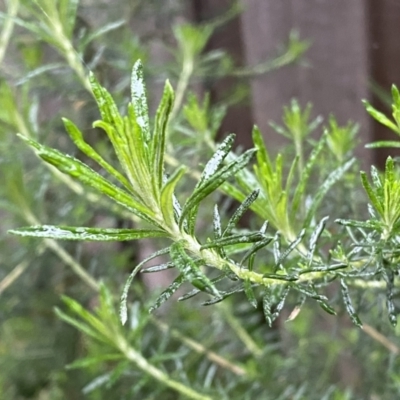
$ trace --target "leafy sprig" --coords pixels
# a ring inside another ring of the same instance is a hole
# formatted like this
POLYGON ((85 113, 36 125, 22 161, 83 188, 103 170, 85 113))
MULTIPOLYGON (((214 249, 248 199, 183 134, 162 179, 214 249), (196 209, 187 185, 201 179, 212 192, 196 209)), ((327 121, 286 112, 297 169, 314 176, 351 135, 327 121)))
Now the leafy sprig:
MULTIPOLYGON (((305 297, 315 300, 326 312, 335 313, 326 296, 319 292, 319 288, 339 277, 344 305, 354 323, 361 324, 351 300, 348 284, 365 273, 372 259, 378 259, 381 267, 378 271, 387 283, 388 291, 387 298, 391 322, 395 321, 395 309, 393 305, 393 268, 387 268, 399 258, 395 250, 389 255, 384 243, 397 238, 400 214, 399 182, 395 174, 393 159, 388 159, 384 179, 373 169, 373 187, 362 173, 362 182, 379 218, 375 217, 365 222, 337 220, 348 228, 370 228, 382 233, 378 241, 374 235, 367 235, 356 245, 368 255, 359 258, 360 250, 345 252, 339 242, 328 257, 323 250, 324 236, 331 236, 326 227, 328 217, 316 220, 316 211, 328 191, 353 165, 354 159, 345 157, 346 152, 341 153, 341 163, 326 176, 311 200, 305 204, 306 190, 314 168, 327 144, 328 131, 319 140, 306 159, 300 146, 296 147, 297 156, 291 165, 284 185, 284 164, 281 154, 272 162, 259 130, 255 127, 253 134, 255 148, 238 155, 231 152, 235 135, 229 135, 218 146, 200 175, 191 193, 184 198, 177 192, 186 168, 180 166, 169 174, 165 165, 166 139, 169 120, 174 108, 174 91, 167 81, 151 130, 142 67, 139 60, 132 69, 131 100, 127 108, 127 115, 121 115, 110 93, 90 74, 88 78, 102 118, 92 125, 106 132, 118 159, 119 167, 112 165, 84 140, 82 133, 70 120, 64 120, 65 128, 79 149, 107 173, 107 177, 91 168, 80 160, 40 144, 32 139, 21 136, 24 141, 34 149, 38 156, 64 173, 106 196, 143 221, 144 227, 140 229, 111 229, 46 225, 15 229, 10 232, 18 235, 57 239, 93 241, 131 240, 145 238, 167 238, 172 244, 142 261, 132 272, 125 285, 121 299, 120 318, 124 324, 127 319, 127 302, 129 286, 137 273, 145 266, 146 262, 163 254, 169 254, 171 261, 143 270, 148 273, 171 268, 177 268, 178 276, 158 297, 149 310, 156 309, 167 300, 187 281, 194 288, 179 298, 185 300, 201 294, 208 296, 203 305, 215 304, 236 293, 243 292, 252 306, 257 307, 261 304, 267 321, 270 325, 277 318, 289 295, 297 297, 297 304, 303 304, 305 297), (241 203, 224 227, 217 205, 214 206, 213 237, 205 239, 197 233, 199 210, 206 199, 220 188, 241 203), (240 219, 250 208, 265 221, 271 222, 274 232, 268 234, 268 222, 264 224, 258 230, 244 231, 237 226, 240 219), (253 173, 247 167, 256 151, 257 155, 253 173), (235 176, 240 187, 228 181, 235 176), (298 170, 299 156, 305 160, 298 170), (264 258, 260 261, 260 254, 272 254, 264 258)), ((308 126, 309 106, 303 113, 295 101, 285 115, 286 133, 295 135, 295 140, 302 141, 315 128, 316 120, 308 126)), ((331 122, 331 128, 338 131, 338 127, 331 122)))

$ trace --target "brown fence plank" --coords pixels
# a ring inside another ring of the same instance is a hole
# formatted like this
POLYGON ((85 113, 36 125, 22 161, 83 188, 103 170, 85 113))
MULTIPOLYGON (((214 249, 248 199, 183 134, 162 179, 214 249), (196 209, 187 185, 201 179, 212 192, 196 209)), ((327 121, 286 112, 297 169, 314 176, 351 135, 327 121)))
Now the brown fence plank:
MULTIPOLYGON (((390 93, 390 87, 394 83, 400 86, 400 2, 396 0, 369 0, 369 18, 370 24, 369 35, 369 50, 371 62, 371 82, 376 84, 388 94, 390 93)), ((395 134, 379 124, 374 122, 372 126, 372 134, 373 140, 396 140, 395 134)), ((388 154, 393 154, 400 155, 399 151, 395 152, 391 149, 383 149, 376 152, 376 157, 379 165, 383 166, 386 158, 388 154)), ((372 103, 378 108, 390 113, 390 107, 379 100, 377 96, 373 96, 372 103)))
POLYGON ((296 97, 304 104, 310 101, 314 104, 315 113, 320 114, 326 117, 332 112, 342 124, 349 119, 353 119, 362 125, 362 138, 364 142, 369 140, 369 120, 361 104, 361 99, 368 96, 367 82, 368 78, 368 59, 366 25, 366 6, 363 0, 279 0, 242 0, 245 10, 242 16, 242 23, 245 53, 249 66, 263 61, 276 53, 277 44, 284 42, 293 28, 297 29, 302 37, 312 41, 312 46, 306 55, 310 67, 298 65, 287 67, 275 73, 254 79, 252 83, 253 111, 255 118, 265 135, 269 135, 268 120, 280 121, 283 105, 288 103, 292 97, 296 97))

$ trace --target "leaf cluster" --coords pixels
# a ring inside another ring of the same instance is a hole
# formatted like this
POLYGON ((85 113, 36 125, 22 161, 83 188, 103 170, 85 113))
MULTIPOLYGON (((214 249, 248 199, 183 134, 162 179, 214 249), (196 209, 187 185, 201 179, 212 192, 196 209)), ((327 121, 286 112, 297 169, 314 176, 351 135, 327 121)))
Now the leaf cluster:
MULTIPOLYGON (((365 275, 365 268, 371 261, 357 260, 356 266, 349 255, 333 258, 322 251, 321 237, 331 235, 325 230, 328 216, 316 221, 316 213, 322 201, 332 186, 341 179, 354 163, 354 158, 345 160, 325 177, 310 202, 305 203, 306 193, 313 168, 320 161, 330 133, 326 131, 316 144, 298 173, 297 184, 295 175, 301 153, 293 161, 283 187, 284 164, 281 154, 272 162, 259 130, 255 127, 253 134, 255 148, 236 156, 232 151, 234 135, 230 135, 221 142, 205 166, 192 191, 183 202, 175 192, 185 170, 181 165, 169 175, 164 167, 166 135, 169 117, 173 109, 173 90, 167 81, 151 132, 142 66, 138 61, 133 68, 131 90, 131 102, 127 108, 127 116, 122 116, 108 91, 91 76, 90 82, 102 119, 93 124, 105 131, 115 151, 121 170, 111 165, 86 142, 78 128, 70 120, 64 120, 65 128, 79 149, 99 164, 109 175, 109 180, 77 159, 42 145, 29 138, 23 138, 42 159, 80 182, 108 197, 143 221, 151 229, 109 229, 44 225, 12 230, 13 234, 59 239, 94 241, 126 240, 150 237, 166 237, 172 242, 170 246, 153 254, 142 262, 132 271, 123 291, 120 314, 122 323, 126 323, 128 290, 133 278, 146 262, 163 254, 169 254, 171 261, 146 270, 147 273, 176 268, 178 275, 168 288, 161 293, 150 310, 156 309, 176 292, 187 281, 195 288, 179 298, 184 301, 204 292, 210 298, 202 303, 208 306, 222 301, 234 293, 243 292, 254 307, 258 307, 260 299, 267 322, 271 325, 282 309, 289 292, 297 293, 297 302, 302 305, 305 298, 314 299, 326 312, 335 313, 328 300, 318 289, 336 279, 340 280, 344 305, 355 323, 361 324, 350 299, 347 281, 365 275), (205 240, 198 236, 197 231, 199 208, 206 198, 220 188, 242 203, 223 228, 217 204, 214 208, 213 227, 214 236, 205 240), (243 233, 237 224, 246 211, 251 209, 266 222, 257 230, 243 233), (256 151, 257 155, 253 173, 246 168, 256 151), (255 262, 258 253, 272 254, 260 262, 255 262), (276 233, 267 234, 268 221, 276 233), (239 186, 229 183, 229 179, 235 176, 239 186)), ((362 173, 362 181, 365 189, 381 220, 361 223, 339 220, 342 225, 381 229, 384 241, 389 238, 398 227, 398 183, 394 173, 394 162, 389 157, 383 181, 374 171, 374 189, 362 173)), ((295 101, 286 111, 284 121, 289 131, 302 142, 316 128, 316 122, 307 123, 310 113, 309 105, 303 112, 295 101), (295 132, 306 130, 301 136, 295 132)), ((331 118, 331 131, 337 132, 337 127, 331 118)), ((338 249, 332 248, 332 254, 338 254, 338 249)))

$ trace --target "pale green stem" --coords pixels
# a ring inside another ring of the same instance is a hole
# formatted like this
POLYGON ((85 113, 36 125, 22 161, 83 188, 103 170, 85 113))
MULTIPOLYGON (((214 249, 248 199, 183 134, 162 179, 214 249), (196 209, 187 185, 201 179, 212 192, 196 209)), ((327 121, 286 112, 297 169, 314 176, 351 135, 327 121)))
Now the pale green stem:
POLYGON ((231 371, 235 374, 239 376, 243 376, 247 375, 246 371, 241 367, 235 364, 212 351, 208 349, 200 343, 192 339, 185 336, 175 329, 171 329, 168 325, 154 318, 151 319, 157 327, 164 332, 169 332, 173 338, 174 337, 193 350, 200 354, 204 354, 208 359, 221 367, 231 371))
POLYGON ((52 239, 44 239, 45 244, 49 248, 66 264, 70 267, 72 271, 82 279, 89 287, 95 291, 99 291, 99 284, 91 275, 87 273, 77 261, 67 252, 60 246, 56 240, 52 239))
POLYGON ((170 121, 174 121, 182 105, 184 98, 185 93, 188 87, 194 68, 194 61, 191 56, 184 57, 182 70, 179 77, 177 86, 175 94, 175 99, 173 107, 170 116, 170 121))
POLYGON ((360 279, 354 279, 348 281, 349 285, 361 288, 382 289, 386 287, 386 282, 380 281, 367 281, 360 279))
POLYGON ((158 381, 180 393, 185 396, 189 399, 200 400, 212 400, 211 397, 202 394, 179 382, 172 379, 163 371, 157 368, 148 362, 140 353, 130 346, 124 337, 120 336, 117 340, 117 345, 120 351, 124 354, 125 358, 133 363, 140 369, 151 376, 158 381))
POLYGON ((366 333, 372 338, 381 344, 385 347, 392 353, 396 355, 400 354, 400 348, 381 333, 371 326, 367 324, 363 323, 362 328, 362 330, 366 333))
POLYGON ((59 43, 63 50, 64 55, 69 65, 76 73, 81 82, 87 91, 91 92, 92 94, 92 90, 86 73, 82 63, 80 62, 79 57, 69 39, 63 35, 58 38, 59 39, 59 43))
MULTIPOLYGON (((82 279, 89 287, 95 291, 99 291, 99 283, 89 274, 85 270, 73 257, 60 246, 56 240, 52 239, 44 239, 45 246, 50 249, 66 264, 70 267, 72 271, 82 279)), ((36 225, 41 225, 39 220, 37 218, 28 207, 25 202, 25 201, 21 199, 20 204, 21 210, 24 217, 29 224, 36 225)))
POLYGON ((19 0, 9 0, 8 3, 7 17, 5 19, 2 31, 0 35, 0 65, 2 64, 10 38, 11 37, 14 25, 14 19, 18 13, 19 7, 19 0))
MULTIPOLYGON (((0 282, 0 295, 19 278, 25 271, 29 266, 31 264, 31 260, 26 259, 13 268, 13 270, 4 277, 0 282)), ((45 248, 45 246, 41 244, 37 251, 36 255, 38 256, 42 254, 45 248)))
POLYGON ((242 323, 238 321, 232 313, 228 306, 224 303, 218 304, 219 308, 222 312, 227 322, 235 333, 245 346, 250 353, 256 358, 260 357, 263 353, 262 349, 261 349, 248 333, 243 327, 242 323))
POLYGON ((65 54, 66 59, 69 65, 76 73, 86 90, 92 93, 92 91, 87 75, 83 66, 76 51, 73 47, 72 43, 64 35, 58 39, 60 39, 60 44, 62 47, 65 54))
POLYGON ((288 48, 285 53, 271 60, 261 64, 254 67, 239 69, 231 73, 232 76, 241 77, 253 77, 259 75, 265 74, 282 67, 295 62, 308 47, 306 44, 303 49, 297 53, 288 48))
MULTIPOLYGON (((197 400, 213 400, 208 396, 203 395, 179 382, 172 379, 164 372, 158 369, 148 362, 141 354, 131 347, 123 336, 119 335, 113 339, 117 346, 127 359, 132 362, 140 369, 167 386, 186 396, 187 398, 197 400)), ((99 283, 84 270, 82 266, 53 239, 44 239, 45 246, 54 251, 54 253, 78 275, 82 280, 86 284, 97 293, 100 288, 99 283)), ((22 198, 20 204, 24 216, 28 223, 35 225, 41 224, 36 217, 26 205, 22 198)), ((20 275, 27 266, 19 265, 20 275)), ((2 280, 1 284, 5 285, 2 280)))
POLYGON ((42 7, 41 9, 46 18, 48 19, 49 25, 52 29, 55 38, 58 42, 60 48, 56 48, 65 58, 69 66, 74 70, 78 77, 81 82, 87 91, 92 94, 91 87, 86 73, 83 64, 70 39, 66 36, 63 25, 60 19, 60 17, 56 9, 54 9, 54 13, 50 16, 42 7))
POLYGON ((295 150, 298 157, 298 170, 299 180, 301 179, 304 168, 304 160, 303 147, 301 137, 301 136, 298 131, 294 136, 295 150))
MULTIPOLYGON (((190 399, 199 400, 213 400, 208 396, 203 395, 179 382, 172 379, 164 372, 158 369, 148 362, 142 355, 129 345, 129 344, 123 336, 119 335, 117 338, 113 338, 119 350, 122 352, 126 359, 132 362, 140 369, 162 383, 171 388, 186 396, 190 399)), ((72 269, 89 287, 95 291, 99 291, 99 283, 92 278, 73 257, 71 257, 54 239, 44 239, 45 245, 56 253, 56 255, 72 269)), ((35 225, 39 223, 37 219, 30 211, 25 209, 24 214, 28 222, 35 225)), ((20 268, 27 268, 23 264, 20 268)), ((217 354, 215 358, 218 359, 217 354)))

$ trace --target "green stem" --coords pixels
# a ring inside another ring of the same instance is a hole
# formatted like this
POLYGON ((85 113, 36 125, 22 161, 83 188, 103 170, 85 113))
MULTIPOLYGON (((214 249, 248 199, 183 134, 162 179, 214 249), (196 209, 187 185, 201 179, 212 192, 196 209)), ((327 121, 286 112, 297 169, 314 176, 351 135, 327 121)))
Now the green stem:
POLYGON ((296 154, 298 157, 298 164, 297 166, 298 170, 299 180, 300 182, 303 173, 304 167, 304 161, 303 146, 301 138, 301 134, 299 132, 292 136, 294 136, 295 150, 296 154))
POLYGON ((91 289, 95 291, 99 291, 99 284, 91 275, 87 273, 77 261, 67 252, 60 246, 56 240, 50 239, 44 239, 46 246, 50 249, 66 264, 71 268, 74 273, 82 279, 91 289))
MULTIPOLYGON (((73 272, 81 278, 89 287, 95 291, 99 291, 99 283, 89 274, 85 270, 73 257, 60 246, 56 240, 52 239, 44 239, 45 246, 50 249, 66 264, 71 268, 73 272)), ((25 201, 21 198, 19 203, 24 217, 29 224, 36 225, 41 225, 40 222, 37 218, 32 212, 27 205, 25 201)))
POLYGON ((133 363, 140 369, 151 376, 158 381, 180 393, 185 396, 189 399, 200 400, 212 400, 211 397, 202 394, 179 382, 172 379, 163 371, 157 368, 151 364, 137 351, 129 345, 129 344, 122 335, 118 340, 118 343, 116 343, 120 351, 124 354, 125 358, 133 363))
POLYGON ((71 42, 65 35, 62 30, 61 22, 58 20, 53 22, 57 24, 55 26, 55 30, 59 44, 62 50, 61 51, 68 63, 72 70, 74 70, 85 89, 90 93, 93 93, 86 73, 78 54, 74 48, 71 42), (56 28, 59 24, 60 28, 56 28))
POLYGON ((189 84, 190 78, 193 73, 194 67, 194 62, 193 58, 189 57, 185 57, 183 63, 182 69, 179 77, 177 86, 175 94, 175 99, 173 107, 170 116, 170 121, 174 121, 182 105, 185 93, 189 84))
POLYGON ((3 29, 0 35, 0 64, 2 64, 10 38, 11 37, 14 25, 14 19, 18 13, 19 7, 19 0, 9 0, 8 3, 7 17, 4 22, 3 29))
POLYGON ((219 308, 222 312, 227 322, 245 346, 250 353, 256 358, 260 357, 264 351, 260 348, 257 344, 243 327, 242 323, 239 322, 232 313, 229 307, 224 303, 218 304, 219 308))
POLYGON ((82 84, 89 93, 92 93, 91 87, 84 67, 77 52, 74 48, 72 43, 65 33, 64 27, 61 21, 60 16, 55 6, 50 16, 41 6, 40 8, 42 12, 48 21, 49 27, 52 31, 54 38, 58 43, 58 48, 56 45, 56 49, 63 55, 71 69, 74 70, 82 84))
MULTIPOLYGON (((12 269, 0 282, 0 295, 19 278, 23 273, 28 268, 31 263, 31 259, 25 259, 12 269)), ((37 251, 36 256, 38 256, 42 254, 46 246, 40 245, 37 251)))
POLYGON ((171 329, 168 325, 158 320, 153 317, 152 320, 153 322, 161 331, 170 333, 172 337, 174 337, 179 340, 184 344, 196 352, 200 354, 204 354, 208 359, 221 367, 231 371, 235 374, 239 376, 244 376, 248 373, 241 367, 224 358, 216 353, 208 349, 200 343, 192 339, 185 336, 175 329, 171 329))

